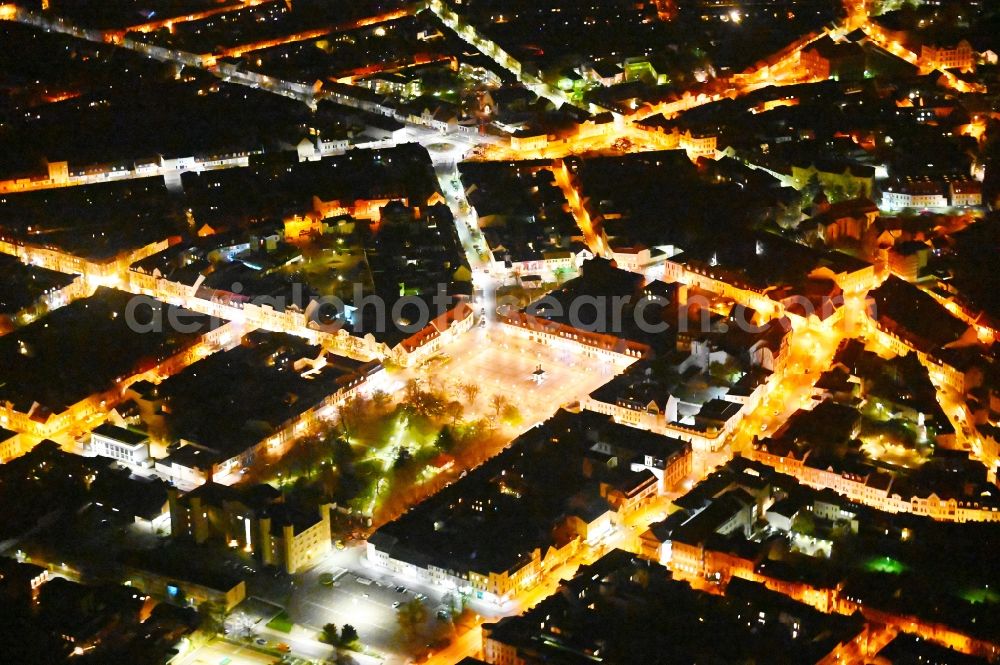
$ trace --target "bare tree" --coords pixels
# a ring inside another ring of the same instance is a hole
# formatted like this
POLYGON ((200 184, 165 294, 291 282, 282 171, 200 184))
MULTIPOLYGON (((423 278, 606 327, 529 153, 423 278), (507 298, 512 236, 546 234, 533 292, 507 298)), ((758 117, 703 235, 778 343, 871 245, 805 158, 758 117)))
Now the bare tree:
POLYGON ((419 379, 412 378, 406 381, 404 388, 404 399, 407 401, 412 401, 421 391, 419 379))
POLYGON ((460 401, 451 401, 446 405, 445 410, 446 414, 450 417, 452 426, 455 426, 462 417, 464 415, 465 407, 460 401))
POLYGON ((472 407, 481 391, 479 384, 470 382, 469 383, 465 383, 460 386, 460 390, 467 401, 468 406, 472 407))
POLYGON ((500 393, 496 393, 491 396, 489 404, 494 413, 494 418, 499 419, 501 414, 502 414, 509 404, 508 398, 500 393))

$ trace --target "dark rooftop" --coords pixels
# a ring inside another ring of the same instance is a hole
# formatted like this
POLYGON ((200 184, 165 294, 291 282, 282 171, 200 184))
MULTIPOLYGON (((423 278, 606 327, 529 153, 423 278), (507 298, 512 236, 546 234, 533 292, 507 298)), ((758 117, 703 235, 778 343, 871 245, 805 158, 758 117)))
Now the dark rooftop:
MULTIPOLYGON (((126 292, 100 287, 94 295, 58 309, 20 330, 0 338, 0 366, 4 367, 0 389, 0 400, 8 401, 19 411, 32 414, 44 421, 48 414, 57 413, 88 396, 110 389, 134 374, 152 369, 157 363, 195 343, 200 335, 209 332, 211 324, 209 317, 182 310, 175 311, 181 322, 197 324, 188 332, 179 332, 166 325, 159 331, 135 332, 126 313, 129 303, 135 296, 126 292)), ((134 316, 143 326, 150 315, 148 307, 140 307, 134 316)))
MULTIPOLYGON (((300 338, 285 334, 262 332, 247 334, 240 346, 205 358, 160 384, 158 393, 166 400, 167 424, 173 436, 222 453, 227 457, 240 453, 272 434, 297 416, 318 405, 327 397, 360 378, 365 363, 325 353, 300 338), (313 363, 322 358, 323 362, 314 367, 313 363)), ((197 457, 206 456, 196 451, 189 452, 197 457)), ((182 447, 174 455, 186 454, 182 447)))
POLYGON ((484 625, 484 632, 493 640, 511 646, 526 663, 584 664, 593 662, 595 653, 605 662, 626 663, 641 662, 654 653, 658 662, 734 662, 746 659, 772 663, 795 663, 818 662, 842 643, 852 640, 863 628, 862 618, 827 615, 754 583, 734 580, 723 597, 697 592, 684 582, 674 581, 667 570, 657 564, 638 559, 624 551, 614 550, 592 565, 581 567, 574 578, 562 583, 558 591, 521 616, 501 619, 498 623, 484 625), (748 628, 748 617, 753 618, 753 629, 748 628))

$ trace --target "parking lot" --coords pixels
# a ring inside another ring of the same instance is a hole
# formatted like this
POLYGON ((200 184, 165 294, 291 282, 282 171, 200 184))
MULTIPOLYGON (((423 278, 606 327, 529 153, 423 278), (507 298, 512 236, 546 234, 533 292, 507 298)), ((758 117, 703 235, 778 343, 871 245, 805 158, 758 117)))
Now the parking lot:
POLYGON ((357 629, 362 643, 389 656, 396 655, 398 627, 395 607, 416 597, 417 593, 410 591, 399 592, 394 587, 348 570, 336 564, 335 556, 298 579, 296 591, 287 607, 288 615, 298 624, 320 628, 328 623, 334 623, 340 628, 345 624, 351 624, 357 629))
POLYGON ((440 590, 413 583, 401 586, 402 582, 383 571, 368 567, 362 560, 363 545, 356 545, 343 551, 335 551, 322 563, 296 580, 296 590, 287 606, 288 615, 298 624, 318 628, 328 623, 335 623, 339 628, 348 623, 357 628, 362 644, 384 656, 386 663, 403 663, 406 659, 400 648, 396 607, 416 598, 421 600, 427 609, 429 625, 446 620, 437 616, 439 609, 453 601, 440 590))

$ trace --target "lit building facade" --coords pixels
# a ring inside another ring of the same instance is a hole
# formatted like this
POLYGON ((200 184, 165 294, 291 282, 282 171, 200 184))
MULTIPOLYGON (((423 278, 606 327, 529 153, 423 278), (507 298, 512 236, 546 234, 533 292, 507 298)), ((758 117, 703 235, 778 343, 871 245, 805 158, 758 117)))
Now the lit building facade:
POLYGON ((199 544, 214 540, 253 554, 262 564, 280 567, 289 574, 294 574, 310 567, 331 550, 330 504, 320 505, 315 514, 296 510, 284 504, 279 493, 268 486, 259 486, 245 490, 209 483, 185 495, 181 495, 175 490, 170 491, 171 537, 190 539, 199 544))
POLYGON ((150 444, 148 436, 125 428, 103 423, 91 432, 90 447, 91 451, 96 455, 110 458, 130 466, 143 466, 148 465, 150 457, 150 444))

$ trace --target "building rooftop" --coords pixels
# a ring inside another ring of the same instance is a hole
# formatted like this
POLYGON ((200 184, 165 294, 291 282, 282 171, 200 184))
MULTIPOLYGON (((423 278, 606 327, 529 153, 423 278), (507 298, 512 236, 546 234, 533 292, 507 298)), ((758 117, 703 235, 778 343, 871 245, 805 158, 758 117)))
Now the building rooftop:
MULTIPOLYGON (((237 455, 271 435, 303 413, 318 406, 328 397, 364 378, 367 364, 324 352, 301 338, 286 334, 261 331, 248 334, 238 347, 207 357, 161 383, 157 392, 165 401, 168 428, 172 436, 222 454, 224 459, 237 455)), ((193 462, 202 457, 212 458, 212 454, 186 450, 183 446, 168 459, 179 462, 178 456, 193 462)))
POLYGON ((130 445, 137 445, 146 441, 149 439, 149 434, 140 432, 124 427, 122 427, 108 423, 103 423, 91 431, 111 439, 130 445))
POLYGON ((878 652, 878 657, 892 663, 902 665, 916 665, 920 664, 935 665, 986 665, 990 661, 985 657, 979 657, 965 654, 943 646, 909 633, 900 633, 878 652))
POLYGON ((920 351, 931 353, 959 340, 968 330, 969 326, 953 316, 931 296, 917 287, 895 276, 890 276, 882 285, 870 292, 869 296, 873 302, 873 314, 879 324, 888 332, 899 337, 920 351))
MULTIPOLYGON (((614 509, 600 491, 600 483, 640 482, 642 473, 628 470, 628 465, 591 466, 586 474, 583 462, 596 442, 608 443, 610 450, 632 451, 632 440, 641 433, 616 425, 606 415, 560 413, 522 435, 501 454, 375 532, 368 541, 397 559, 422 567, 432 565, 464 574, 471 571, 483 574, 517 570, 536 548, 544 555, 550 546, 562 546, 560 528, 567 517, 575 515, 587 523, 614 509)), ((667 459, 690 449, 688 444, 662 437, 658 454, 667 459)), ((656 445, 646 436, 644 450, 656 445)))
POLYGON ((128 551, 122 557, 121 563, 130 569, 147 572, 180 582, 189 582, 215 591, 227 592, 243 582, 242 578, 236 573, 224 569, 219 561, 211 560, 207 557, 192 556, 192 552, 183 550, 189 545, 172 543, 153 549, 128 551))
POLYGON ((754 583, 734 579, 723 597, 698 592, 685 583, 673 580, 667 570, 657 564, 640 560, 625 551, 614 550, 589 566, 581 567, 573 579, 562 582, 558 591, 521 616, 505 618, 496 623, 483 625, 485 638, 513 647, 520 659, 532 665, 543 663, 581 664, 594 662, 595 657, 610 662, 640 662, 656 653, 657 662, 693 662, 752 659, 777 663, 818 662, 844 643, 851 641, 863 630, 863 619, 825 614, 754 583))
POLYGON ((13 239, 31 245, 54 248, 92 261, 103 262, 155 242, 163 241, 179 232, 182 215, 176 201, 171 198, 162 178, 142 178, 18 193, 0 197, 0 237, 13 239))
POLYGON ((676 314, 677 303, 662 303, 655 299, 646 300, 641 292, 645 281, 641 274, 617 268, 612 261, 597 256, 584 262, 579 275, 525 308, 523 312, 510 314, 514 320, 524 322, 531 316, 536 325, 556 331, 561 328, 568 332, 582 331, 580 338, 586 343, 614 345, 630 344, 644 347, 648 350, 662 350, 670 346, 677 328, 669 325, 671 312, 676 314), (666 329, 654 332, 661 324, 667 321, 666 329))
MULTIPOLYGON (((135 296, 127 292, 101 287, 91 297, 75 301, 0 339, 0 366, 4 366, 3 381, 0 385, 0 401, 7 401, 17 410, 43 422, 53 413, 58 413, 86 397, 111 389, 132 375, 152 369, 160 362, 194 344, 201 334, 209 332, 213 324, 209 317, 168 306, 185 324, 186 332, 173 331, 169 325, 158 326, 163 330, 136 332, 129 322, 128 305, 135 296), (73 362, 65 362, 65 358, 73 358, 73 362)), ((133 314, 145 326, 150 308, 143 306, 133 314)), ((168 312, 163 310, 164 322, 168 312)))
POLYGON ((26 265, 14 257, 5 254, 0 256, 0 317, 15 314, 38 303, 43 297, 69 285, 78 277, 54 271, 38 266, 26 265))

